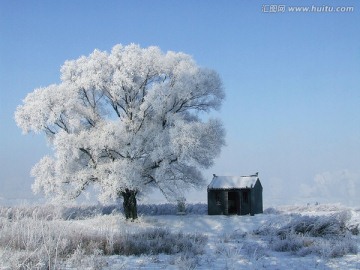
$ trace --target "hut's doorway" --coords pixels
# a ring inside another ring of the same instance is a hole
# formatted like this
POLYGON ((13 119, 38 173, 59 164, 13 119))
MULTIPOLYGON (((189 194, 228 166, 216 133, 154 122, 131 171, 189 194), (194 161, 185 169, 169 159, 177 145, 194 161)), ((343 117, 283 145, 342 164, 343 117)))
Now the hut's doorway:
POLYGON ((238 214, 239 212, 239 199, 238 192, 231 191, 229 192, 228 193, 228 214, 238 214))

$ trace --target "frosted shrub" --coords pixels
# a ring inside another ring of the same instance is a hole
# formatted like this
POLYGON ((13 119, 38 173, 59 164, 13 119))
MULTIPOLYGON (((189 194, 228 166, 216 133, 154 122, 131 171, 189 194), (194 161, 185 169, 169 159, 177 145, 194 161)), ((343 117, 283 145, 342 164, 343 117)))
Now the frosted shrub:
POLYGON ((219 243, 216 247, 215 253, 225 257, 230 258, 236 257, 241 255, 241 252, 242 246, 236 247, 238 246, 229 245, 225 243, 226 244, 223 244, 219 243))
POLYGON ((180 270, 189 270, 196 269, 196 268, 199 264, 199 258, 192 253, 184 252, 186 253, 181 253, 180 255, 175 258, 173 264, 180 270))
POLYGON ((167 254, 173 254, 186 252, 197 255, 202 253, 204 245, 207 241, 207 237, 203 235, 195 234, 171 233, 169 230, 158 228, 147 230, 133 234, 120 236, 114 240, 114 254, 129 255, 154 254, 158 254, 162 253, 167 254))
POLYGON ((308 246, 304 242, 302 237, 300 237, 295 234, 289 234, 283 236, 279 239, 274 238, 270 245, 273 250, 281 252, 296 252, 300 250, 303 246, 308 246))
POLYGON ((93 270, 100 270, 104 268, 107 264, 105 259, 102 255, 102 252, 99 250, 94 250, 93 254, 89 256, 87 256, 85 252, 80 245, 69 258, 66 262, 66 265, 71 267, 75 267, 77 269, 83 269, 85 268, 93 270))
POLYGON ((286 234, 290 231, 292 231, 297 234, 310 236, 317 237, 324 237, 345 235, 347 231, 346 223, 350 220, 349 212, 345 211, 338 214, 330 216, 299 216, 292 221, 287 225, 280 229, 278 233, 281 235, 286 234))
POLYGON ((276 215, 281 214, 281 211, 272 207, 270 207, 266 209, 263 211, 263 214, 274 214, 276 215))
POLYGON ((186 210, 186 204, 185 206, 186 200, 183 196, 181 199, 180 197, 177 201, 177 210, 178 214, 184 214, 186 210))
POLYGON ((263 257, 264 257, 267 255, 267 251, 266 250, 262 245, 257 242, 253 241, 247 241, 243 244, 242 248, 250 259, 253 261, 256 261, 263 257))
POLYGON ((314 254, 324 257, 329 257, 331 258, 343 256, 347 254, 357 254, 358 250, 357 244, 355 240, 348 229, 348 225, 351 215, 349 211, 345 211, 329 216, 309 216, 293 215, 288 223, 279 227, 278 224, 271 224, 263 227, 254 233, 260 235, 269 242, 270 248, 276 251, 285 252, 291 252, 298 255, 303 256, 314 254))

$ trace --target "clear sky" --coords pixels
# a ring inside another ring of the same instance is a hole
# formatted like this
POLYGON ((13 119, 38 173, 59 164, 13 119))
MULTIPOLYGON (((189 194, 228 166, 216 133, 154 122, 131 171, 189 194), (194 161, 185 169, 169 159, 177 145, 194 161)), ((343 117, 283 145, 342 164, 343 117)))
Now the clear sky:
MULTIPOLYGON (((36 88, 59 82, 60 68, 64 61, 89 54, 95 49, 110 51, 115 44, 137 43, 144 47, 155 45, 164 50, 182 51, 193 56, 197 63, 216 70, 222 78, 227 96, 220 112, 213 115, 222 119, 227 131, 227 145, 213 168, 205 173, 211 182, 212 173, 219 175, 244 175, 258 172, 264 188, 265 207, 276 204, 318 202, 338 202, 360 206, 360 1, 336 0, 290 0, 280 1, 260 0, 238 1, 173 0, 129 1, 60 0, 56 1, 34 0, 0 0, 0 203, 17 199, 32 199, 30 169, 41 157, 50 152, 43 135, 22 135, 14 120, 14 112, 25 96, 36 88), (289 12, 292 6, 316 7, 323 8, 324 12, 289 12), (327 7, 353 7, 353 12, 325 12, 327 7)), ((206 201, 206 188, 188 197, 190 201, 206 201)))

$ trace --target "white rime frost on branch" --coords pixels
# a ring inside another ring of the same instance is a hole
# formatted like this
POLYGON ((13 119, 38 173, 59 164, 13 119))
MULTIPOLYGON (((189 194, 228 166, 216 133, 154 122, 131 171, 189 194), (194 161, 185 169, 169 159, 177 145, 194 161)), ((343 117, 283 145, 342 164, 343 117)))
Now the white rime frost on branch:
POLYGON ((83 56, 76 60, 66 61, 61 69, 61 83, 37 89, 28 94, 15 113, 16 124, 25 132, 45 133, 54 150, 54 157, 45 156, 33 168, 31 173, 35 180, 33 187, 34 192, 43 192, 46 196, 67 199, 76 198, 91 185, 98 187, 100 200, 117 199, 121 193, 127 190, 143 193, 155 188, 160 189, 168 198, 180 196, 185 188, 202 186, 205 181, 200 170, 212 166, 214 158, 218 156, 224 143, 224 129, 221 122, 215 119, 205 120, 198 113, 219 109, 224 98, 224 93, 220 78, 215 71, 199 67, 191 57, 183 53, 170 52, 164 53, 157 47, 142 48, 134 44, 126 46, 115 45, 110 53, 96 50, 87 57, 83 56))

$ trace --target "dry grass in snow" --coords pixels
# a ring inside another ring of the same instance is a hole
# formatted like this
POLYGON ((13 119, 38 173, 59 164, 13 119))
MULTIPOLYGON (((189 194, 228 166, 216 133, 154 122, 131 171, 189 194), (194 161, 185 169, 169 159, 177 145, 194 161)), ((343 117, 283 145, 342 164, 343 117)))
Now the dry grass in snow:
POLYGON ((360 209, 347 209, 343 207, 325 206, 317 213, 319 206, 312 208, 307 205, 307 211, 302 207, 267 209, 264 214, 253 216, 210 216, 203 214, 204 205, 192 205, 185 216, 176 215, 176 207, 170 205, 144 206, 139 220, 132 222, 126 221, 121 214, 121 209, 114 207, 57 207, 53 206, 0 208, 0 269, 102 269, 106 270, 119 269, 152 269, 156 268, 177 269, 359 269, 360 265, 358 228, 360 219, 360 209))

